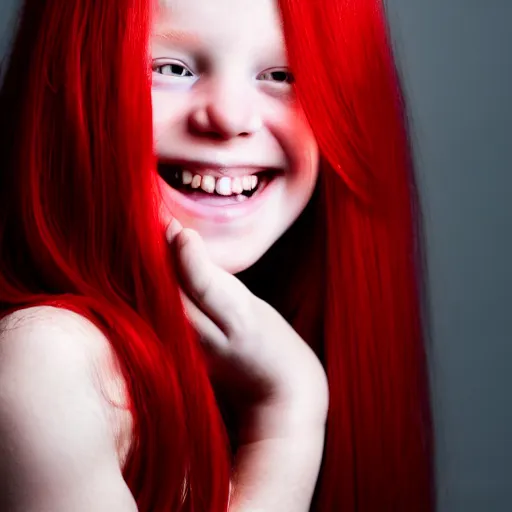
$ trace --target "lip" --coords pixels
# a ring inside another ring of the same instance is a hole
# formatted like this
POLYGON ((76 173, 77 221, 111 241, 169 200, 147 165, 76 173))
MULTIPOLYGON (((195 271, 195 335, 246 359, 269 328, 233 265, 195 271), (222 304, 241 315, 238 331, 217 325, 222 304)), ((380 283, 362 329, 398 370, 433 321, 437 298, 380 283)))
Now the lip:
POLYGON ((275 188, 279 185, 282 175, 276 175, 257 195, 239 204, 220 206, 215 206, 199 203, 189 198, 173 188, 160 176, 158 176, 159 184, 163 199, 170 211, 173 211, 175 205, 190 217, 207 220, 219 223, 228 223, 251 216, 259 210, 265 203, 275 188))

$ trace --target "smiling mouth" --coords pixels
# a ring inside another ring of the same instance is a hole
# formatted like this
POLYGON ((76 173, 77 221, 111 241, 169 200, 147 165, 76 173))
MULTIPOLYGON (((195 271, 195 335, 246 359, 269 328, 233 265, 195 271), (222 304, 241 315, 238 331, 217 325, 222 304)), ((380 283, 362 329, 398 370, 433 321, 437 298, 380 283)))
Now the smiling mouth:
POLYGON ((230 176, 228 170, 209 169, 205 167, 200 168, 190 165, 164 162, 160 161, 158 165, 158 173, 167 184, 190 199, 198 202, 215 206, 226 206, 239 204, 258 196, 275 177, 283 171, 276 169, 264 169, 246 168, 244 173, 236 176, 230 176))

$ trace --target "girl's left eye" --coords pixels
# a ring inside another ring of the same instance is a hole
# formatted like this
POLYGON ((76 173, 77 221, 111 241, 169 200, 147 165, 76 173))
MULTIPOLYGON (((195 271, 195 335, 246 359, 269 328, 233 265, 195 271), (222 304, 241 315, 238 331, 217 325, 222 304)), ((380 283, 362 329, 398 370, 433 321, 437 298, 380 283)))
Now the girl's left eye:
POLYGON ((193 76, 193 73, 187 68, 183 65, 175 63, 170 63, 162 65, 152 68, 157 72, 165 76, 180 77, 180 78, 191 77, 193 76))
POLYGON ((294 82, 293 74, 289 71, 284 69, 280 69, 276 70, 272 70, 266 71, 262 73, 258 76, 258 80, 267 80, 272 82, 279 83, 290 84, 294 82))

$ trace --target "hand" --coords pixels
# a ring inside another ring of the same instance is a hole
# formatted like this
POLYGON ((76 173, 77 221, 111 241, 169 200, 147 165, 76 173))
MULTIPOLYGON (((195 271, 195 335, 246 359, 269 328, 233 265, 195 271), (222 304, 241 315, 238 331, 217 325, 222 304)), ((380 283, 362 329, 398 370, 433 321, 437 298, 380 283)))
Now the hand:
POLYGON ((241 437, 250 442, 271 438, 284 437, 315 429, 323 428, 327 414, 328 400, 328 388, 325 373, 318 359, 309 347, 275 309, 252 294, 237 278, 218 267, 210 259, 203 241, 195 231, 183 228, 174 219, 167 228, 166 235, 175 250, 177 265, 183 288, 182 296, 187 316, 200 337, 207 355, 211 372, 212 382, 242 410, 241 437))
POLYGON ((325 373, 320 363, 310 348, 275 310, 252 294, 238 279, 213 264, 199 235, 193 231, 181 227, 174 219, 167 228, 166 235, 175 250, 177 265, 183 288, 182 297, 186 314, 202 340, 210 365, 212 383, 221 391, 221 398, 228 398, 238 406, 237 444, 232 479, 233 486, 229 508, 230 512, 262 511, 299 512, 309 510, 321 463, 328 403, 328 388, 325 373))

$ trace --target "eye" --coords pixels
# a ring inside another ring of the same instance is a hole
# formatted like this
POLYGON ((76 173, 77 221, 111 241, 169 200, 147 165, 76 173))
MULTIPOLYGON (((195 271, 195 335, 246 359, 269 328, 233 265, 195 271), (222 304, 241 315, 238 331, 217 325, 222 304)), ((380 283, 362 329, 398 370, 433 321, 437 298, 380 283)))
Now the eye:
POLYGON ((290 84, 294 82, 294 78, 292 73, 285 69, 278 69, 274 70, 269 70, 262 73, 256 78, 259 80, 266 80, 277 83, 290 84))
POLYGON ((159 74, 166 76, 176 77, 181 78, 185 78, 192 77, 193 73, 185 66, 181 64, 177 63, 169 63, 153 67, 153 70, 159 74))

